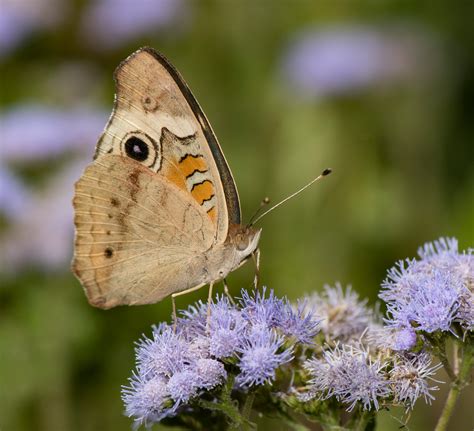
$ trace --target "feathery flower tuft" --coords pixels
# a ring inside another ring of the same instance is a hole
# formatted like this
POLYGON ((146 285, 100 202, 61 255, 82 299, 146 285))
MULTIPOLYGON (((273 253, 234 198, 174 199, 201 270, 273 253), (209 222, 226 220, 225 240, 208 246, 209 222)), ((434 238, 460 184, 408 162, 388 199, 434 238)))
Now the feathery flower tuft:
POLYGON ((423 397, 428 404, 435 398, 429 391, 435 391, 439 389, 437 386, 429 387, 429 381, 433 381, 441 383, 433 378, 434 374, 442 367, 441 363, 435 366, 431 366, 431 357, 426 353, 422 353, 417 355, 398 356, 390 373, 390 379, 396 403, 400 402, 404 404, 409 408, 413 409, 415 403, 418 398, 423 397))
POLYGON ((261 385, 273 381, 275 377, 275 372, 277 368, 293 359, 292 348, 283 350, 278 353, 284 342, 284 337, 277 335, 272 329, 263 329, 258 327, 250 332, 243 346, 239 349, 240 359, 238 365, 241 371, 237 378, 237 382, 240 386, 247 387, 255 385, 261 385))
POLYGON ((383 283, 380 298, 387 302, 387 313, 389 317, 386 321, 388 325, 399 328, 413 327, 416 331, 425 331, 429 333, 437 331, 454 332, 453 325, 457 321, 466 329, 473 328, 474 304, 473 286, 474 274, 474 257, 471 252, 459 254, 456 239, 442 239, 426 245, 419 250, 420 260, 412 260, 400 261, 397 266, 390 269, 386 279, 383 283))
POLYGON ((367 307, 367 300, 360 301, 357 293, 353 292, 349 285, 344 292, 340 283, 336 283, 335 287, 325 285, 323 294, 315 293, 307 299, 309 304, 313 306, 317 315, 321 320, 320 327, 327 341, 346 341, 352 338, 358 339, 371 322, 373 318, 373 314, 367 307))
POLYGON ((307 393, 302 396, 303 401, 313 398, 327 399, 334 396, 337 400, 349 405, 347 411, 352 411, 358 402, 362 402, 364 410, 370 410, 373 406, 377 411, 379 407, 379 400, 388 396, 390 392, 389 385, 384 373, 384 369, 387 364, 379 359, 373 359, 367 350, 358 342, 357 345, 337 344, 334 348, 325 350, 322 357, 310 359, 305 362, 304 366, 311 376, 307 393))

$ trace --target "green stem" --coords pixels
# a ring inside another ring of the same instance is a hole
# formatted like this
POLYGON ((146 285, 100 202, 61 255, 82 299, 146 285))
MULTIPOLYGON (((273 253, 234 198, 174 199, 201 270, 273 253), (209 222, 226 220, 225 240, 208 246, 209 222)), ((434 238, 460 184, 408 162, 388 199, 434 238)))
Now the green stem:
POLYGON ((373 429, 371 426, 373 423, 375 419, 375 413, 372 411, 364 410, 361 414, 353 429, 355 431, 364 431, 368 429, 373 429))
POLYGON ((243 408, 242 406, 242 415, 244 422, 244 428, 245 430, 249 429, 250 421, 250 417, 252 410, 253 403, 255 398, 255 394, 256 393, 252 392, 247 395, 243 408))
POLYGON ((456 375, 453 370, 448 360, 446 353, 445 344, 444 345, 444 346, 437 349, 436 353, 442 364, 451 381, 454 382, 456 379, 456 375))
POLYGON ((446 431, 448 423, 451 417, 457 400, 463 387, 467 384, 471 369, 474 364, 474 346, 472 343, 464 346, 461 365, 460 364, 459 372, 455 380, 451 385, 449 393, 435 429, 435 431, 446 431))

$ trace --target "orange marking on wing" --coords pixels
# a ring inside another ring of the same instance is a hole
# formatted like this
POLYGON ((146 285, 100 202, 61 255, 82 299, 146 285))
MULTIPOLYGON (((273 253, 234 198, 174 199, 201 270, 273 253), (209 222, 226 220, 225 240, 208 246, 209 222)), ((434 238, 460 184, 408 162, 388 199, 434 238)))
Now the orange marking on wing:
POLYGON ((217 222, 217 211, 216 207, 213 207, 207 212, 209 216, 213 222, 217 222))
POLYGON ((207 170, 208 168, 203 157, 202 156, 196 157, 189 155, 179 163, 179 167, 184 177, 186 177, 190 175, 196 170, 203 172, 207 170))
POLYGON ((164 162, 160 171, 162 175, 166 177, 166 179, 172 182, 182 189, 187 191, 187 185, 186 187, 185 177, 183 177, 182 172, 173 165, 169 163, 164 162))
POLYGON ((193 188, 191 192, 193 196, 200 205, 206 200, 210 199, 214 194, 214 188, 212 182, 209 180, 204 180, 202 183, 196 184, 193 188))

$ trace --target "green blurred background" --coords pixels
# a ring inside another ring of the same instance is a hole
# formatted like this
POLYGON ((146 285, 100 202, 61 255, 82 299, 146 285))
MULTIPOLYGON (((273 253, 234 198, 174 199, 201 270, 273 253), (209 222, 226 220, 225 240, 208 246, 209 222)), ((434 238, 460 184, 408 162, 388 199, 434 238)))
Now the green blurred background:
MULTIPOLYGON (((133 343, 156 322, 170 318, 171 299, 155 305, 101 311, 88 306, 80 285, 69 271, 73 234, 71 201, 74 182, 92 157, 94 145, 113 106, 113 72, 118 63, 140 46, 149 45, 164 53, 182 73, 213 125, 235 177, 246 222, 265 195, 277 202, 329 166, 335 173, 261 221, 262 283, 293 299, 337 281, 348 284, 375 305, 380 282, 396 259, 414 256, 419 245, 445 235, 458 237, 462 250, 474 244, 474 49, 473 2, 345 1, 310 1, 46 0, 0 0, 0 287, 0 430, 129 430, 132 422, 124 416, 119 387, 126 383, 134 363, 133 343)), ((431 408, 419 400, 409 423, 409 430, 431 430, 447 391, 443 387, 431 408)), ((473 429, 473 387, 466 389, 457 407, 450 430, 473 429)), ((253 266, 247 265, 228 278, 232 292, 251 285, 253 266)), ((382 412, 378 430, 397 430, 399 411, 382 412)), ((207 295, 206 289, 178 299, 179 308, 207 295)), ((259 429, 286 429, 274 420, 259 420, 259 429)))

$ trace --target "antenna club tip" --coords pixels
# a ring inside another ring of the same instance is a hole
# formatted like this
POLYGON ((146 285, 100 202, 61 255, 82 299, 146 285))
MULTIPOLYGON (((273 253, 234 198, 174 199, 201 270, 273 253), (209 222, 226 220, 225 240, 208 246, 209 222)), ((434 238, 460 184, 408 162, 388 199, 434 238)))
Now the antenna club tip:
POLYGON ((262 201, 263 204, 268 204, 270 201, 269 197, 265 197, 262 201))
POLYGON ((332 169, 330 168, 328 168, 324 170, 321 175, 324 176, 326 176, 332 173, 332 169))

